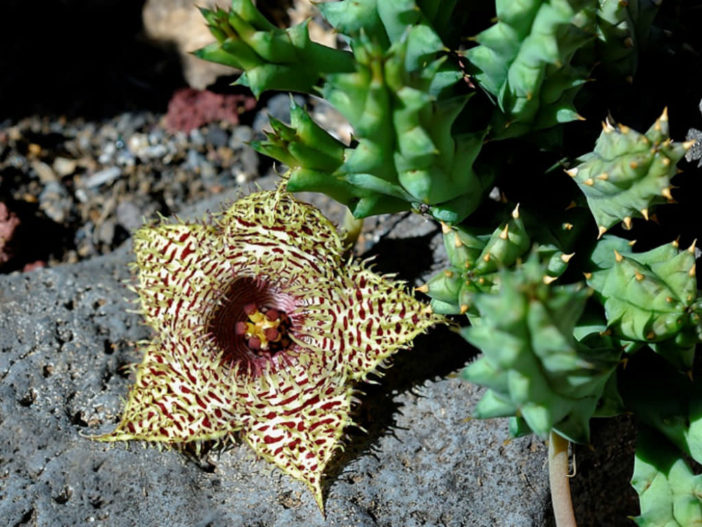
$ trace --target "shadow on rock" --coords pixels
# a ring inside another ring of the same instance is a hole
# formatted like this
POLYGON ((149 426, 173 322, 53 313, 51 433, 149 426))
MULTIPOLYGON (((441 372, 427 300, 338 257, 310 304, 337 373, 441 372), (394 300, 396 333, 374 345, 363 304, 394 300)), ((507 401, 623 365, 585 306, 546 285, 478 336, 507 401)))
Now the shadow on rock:
POLYGON ((361 403, 354 409, 354 421, 357 426, 352 426, 347 432, 344 451, 337 456, 328 469, 324 484, 325 493, 342 474, 345 467, 353 460, 367 454, 374 455, 380 437, 395 435, 397 415, 402 413, 402 403, 395 400, 400 393, 412 392, 429 381, 445 378, 460 369, 475 356, 476 350, 455 332, 446 327, 436 327, 427 334, 417 337, 411 350, 399 352, 393 359, 391 367, 384 371, 377 384, 363 384, 359 386, 361 403))
MULTIPOLYGON (((398 278, 409 283, 414 283, 431 270, 434 262, 434 255, 430 247, 431 242, 441 230, 438 224, 435 229, 423 235, 410 237, 397 238, 381 235, 380 239, 364 254, 362 258, 372 258, 373 270, 378 274, 396 273, 398 278)), ((399 225, 404 215, 395 221, 399 225)), ((394 230, 394 224, 387 232, 389 233, 394 230)))

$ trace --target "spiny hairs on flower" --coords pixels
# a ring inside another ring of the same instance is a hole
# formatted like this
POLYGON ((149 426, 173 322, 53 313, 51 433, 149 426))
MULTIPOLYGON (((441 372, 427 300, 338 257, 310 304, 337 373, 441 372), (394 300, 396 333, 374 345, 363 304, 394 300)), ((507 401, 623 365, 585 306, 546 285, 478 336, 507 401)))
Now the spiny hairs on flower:
POLYGON ((257 192, 238 201, 207 223, 161 223, 141 228, 135 236, 137 291, 146 322, 157 334, 147 346, 121 420, 115 431, 96 438, 104 441, 143 440, 175 445, 210 440, 227 441, 240 436, 257 454, 308 485, 322 509, 321 483, 324 470, 341 444, 344 429, 352 423, 350 414, 355 384, 385 365, 388 358, 443 318, 407 293, 403 283, 373 273, 363 262, 345 262, 342 243, 333 225, 315 208, 281 190, 257 192))

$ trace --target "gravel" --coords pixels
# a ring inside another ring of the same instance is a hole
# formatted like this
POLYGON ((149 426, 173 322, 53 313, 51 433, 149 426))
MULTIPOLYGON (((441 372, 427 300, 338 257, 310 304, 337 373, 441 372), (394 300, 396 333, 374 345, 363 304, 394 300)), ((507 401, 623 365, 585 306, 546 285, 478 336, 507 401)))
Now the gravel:
MULTIPOLYGON (((142 217, 154 217, 157 212, 167 216, 178 212, 186 205, 257 178, 261 166, 258 154, 247 145, 254 135, 253 129, 245 124, 236 126, 227 122, 215 122, 188 133, 165 131, 162 116, 148 112, 127 112, 103 121, 53 119, 35 116, 0 124, 0 200, 27 226, 18 236, 31 241, 36 248, 31 257, 49 266, 86 259, 113 251, 126 239, 142 217), (66 234, 58 247, 47 239, 48 223, 66 234), (42 227, 30 230, 30 226, 42 227)), ((30 255, 15 250, 13 259, 0 266, 0 272, 10 272, 30 263, 30 255)))

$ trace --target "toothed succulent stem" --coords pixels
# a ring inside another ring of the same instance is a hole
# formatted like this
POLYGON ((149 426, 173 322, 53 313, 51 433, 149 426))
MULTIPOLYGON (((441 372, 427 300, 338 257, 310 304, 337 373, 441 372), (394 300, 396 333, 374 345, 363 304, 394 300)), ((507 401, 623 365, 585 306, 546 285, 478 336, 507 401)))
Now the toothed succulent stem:
POLYGON ((232 0, 232 7, 228 12, 218 8, 214 10, 200 9, 216 42, 194 52, 196 57, 244 70, 237 83, 250 87, 257 97, 264 91, 273 89, 311 93, 315 85, 324 74, 353 70, 353 60, 350 53, 321 45, 310 40, 306 22, 285 30, 277 28, 262 15, 250 0, 232 0))
POLYGON ((575 52, 594 38, 595 0, 558 0, 519 2, 508 0, 496 0, 497 23, 475 37, 479 45, 467 51, 466 57, 478 70, 475 77, 482 87, 495 97, 500 111, 495 113, 492 125, 494 138, 512 137, 528 131, 552 126, 579 118, 571 101, 585 80, 589 72, 570 65, 575 52))
POLYGON ((671 192, 671 179, 676 175, 676 165, 682 158, 691 145, 670 141, 667 110, 666 109, 644 135, 622 125, 615 126, 607 120, 603 124, 603 129, 597 141, 594 151, 579 158, 580 164, 566 172, 571 176, 585 196, 596 222, 600 236, 617 223, 623 222, 625 228, 631 228, 632 218, 641 217, 648 219, 652 209, 656 204, 674 201, 671 192))

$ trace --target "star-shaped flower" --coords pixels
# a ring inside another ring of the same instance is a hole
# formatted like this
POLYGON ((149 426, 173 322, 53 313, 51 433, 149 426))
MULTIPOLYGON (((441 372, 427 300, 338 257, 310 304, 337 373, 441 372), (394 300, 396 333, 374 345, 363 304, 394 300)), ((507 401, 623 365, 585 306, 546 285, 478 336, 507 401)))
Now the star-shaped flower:
POLYGON ((174 445, 209 440, 228 440, 238 434, 257 454, 308 485, 322 509, 321 477, 350 421, 354 385, 385 364, 385 360, 442 318, 406 292, 403 284, 373 273, 361 262, 345 262, 342 243, 333 225, 316 208, 296 200, 288 193, 281 190, 255 193, 234 203, 229 210, 202 224, 162 223, 140 229, 134 239, 138 283, 136 287, 146 321, 158 334, 147 346, 117 430, 97 438, 106 441, 141 439, 174 445))

